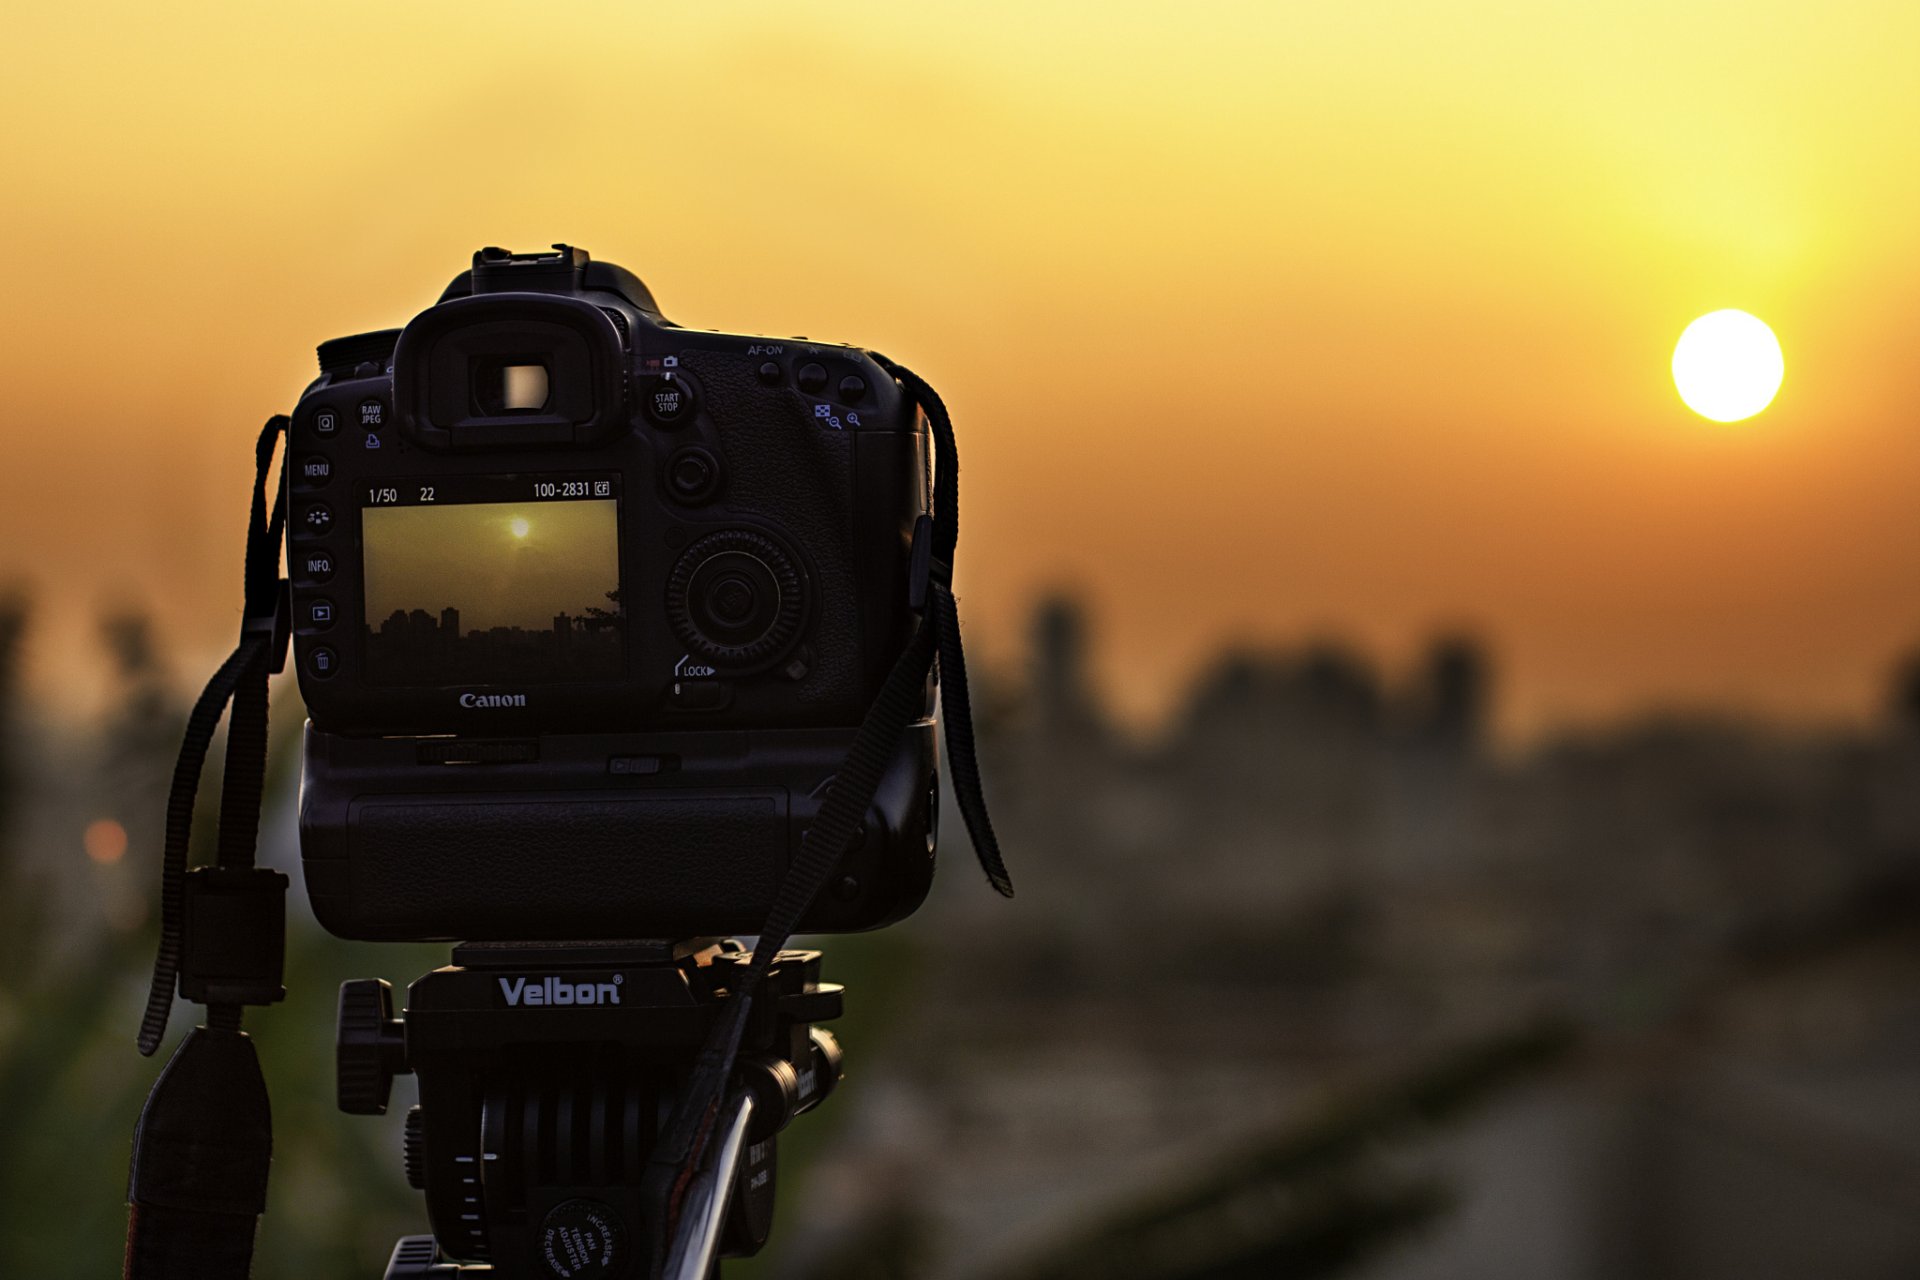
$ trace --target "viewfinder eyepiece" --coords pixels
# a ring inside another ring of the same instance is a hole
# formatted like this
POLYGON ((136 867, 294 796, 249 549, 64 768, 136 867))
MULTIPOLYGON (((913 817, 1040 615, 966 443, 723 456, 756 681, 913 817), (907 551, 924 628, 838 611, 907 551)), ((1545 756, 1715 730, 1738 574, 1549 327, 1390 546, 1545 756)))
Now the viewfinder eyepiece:
POLYGON ((550 394, 550 373, 546 363, 534 359, 479 359, 473 362, 474 400, 479 411, 489 416, 540 411, 547 406, 550 394))

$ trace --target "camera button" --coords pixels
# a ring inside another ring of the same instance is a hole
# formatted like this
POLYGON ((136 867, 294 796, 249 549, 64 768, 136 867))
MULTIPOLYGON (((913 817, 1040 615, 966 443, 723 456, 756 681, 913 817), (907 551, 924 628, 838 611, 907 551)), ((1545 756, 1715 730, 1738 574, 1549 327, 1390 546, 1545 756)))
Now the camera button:
POLYGON ((670 705, 678 710, 701 711, 718 711, 729 705, 731 698, 731 685, 725 682, 714 680, 675 680, 670 687, 669 698, 670 705))
POLYGON ((816 393, 824 388, 828 380, 827 370, 819 363, 809 363, 798 369, 797 382, 801 390, 810 393, 816 393))
POLYGON ((334 605, 329 599, 319 598, 310 601, 305 612, 308 624, 316 629, 325 629, 331 627, 335 619, 334 605))
POLYGON ((311 534, 324 534, 333 527, 333 514, 330 508, 322 503, 315 503, 308 506, 302 514, 301 523, 304 532, 311 534))
POLYGON ((321 646, 312 649, 307 653, 305 665, 309 674, 317 678, 329 678, 335 674, 338 664, 338 655, 329 647, 321 646))
POLYGON ((333 408, 324 406, 315 410, 312 420, 313 428, 316 434, 325 437, 334 435, 339 427, 339 416, 333 408))
POLYGON ((782 370, 779 363, 769 360, 759 365, 758 376, 763 383, 769 385, 775 385, 781 380, 782 370))
POLYGON ((650 416, 659 424, 668 426, 677 425, 691 416, 692 402, 691 388, 681 379, 663 379, 655 383, 647 395, 646 404, 650 416))
POLYGON ((315 551, 306 554, 301 562, 304 578, 314 582, 326 582, 332 578, 334 571, 334 561, 331 552, 315 551))
POLYGON ((704 449, 689 447, 677 451, 669 461, 667 472, 668 486, 674 498, 687 503, 699 503, 710 497, 718 486, 719 466, 713 456, 704 449))
POLYGON ((331 460, 323 455, 312 455, 303 459, 300 465, 300 479, 305 485, 316 486, 325 485, 331 478, 331 460))
POLYGON ((862 377, 850 375, 841 379, 838 385, 839 398, 844 402, 857 403, 866 395, 867 384, 862 377))
POLYGON ((376 397, 370 397, 361 401, 358 408, 359 419, 358 424, 363 430, 376 431, 386 426, 386 407, 383 401, 376 397))

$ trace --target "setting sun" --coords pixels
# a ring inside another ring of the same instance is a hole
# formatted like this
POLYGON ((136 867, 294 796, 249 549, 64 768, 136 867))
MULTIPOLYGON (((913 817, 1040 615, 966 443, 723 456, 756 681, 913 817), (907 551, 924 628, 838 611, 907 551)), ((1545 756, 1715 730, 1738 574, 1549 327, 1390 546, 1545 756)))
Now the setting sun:
POLYGON ((530 523, 525 517, 514 517, 510 522, 509 527, 512 534, 516 539, 523 539, 527 537, 530 531, 530 523))
POLYGON ((1673 378, 1682 400, 1699 415, 1724 424, 1756 416, 1771 403, 1783 380, 1784 360, 1778 340, 1765 323, 1747 312, 1728 308, 1703 315, 1686 327, 1675 348, 1672 360, 1673 378))

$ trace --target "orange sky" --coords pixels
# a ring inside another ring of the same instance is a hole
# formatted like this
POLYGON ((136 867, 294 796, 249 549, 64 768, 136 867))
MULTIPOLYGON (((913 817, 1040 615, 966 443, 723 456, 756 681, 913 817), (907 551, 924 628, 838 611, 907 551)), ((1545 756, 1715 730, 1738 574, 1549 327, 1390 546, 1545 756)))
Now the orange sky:
POLYGON ((0 323, 0 421, 12 464, 11 500, 0 507, 0 574, 28 581, 43 604, 36 673, 51 698, 85 706, 92 690, 86 635, 104 600, 148 602, 195 670, 226 648, 234 624, 249 441, 261 418, 294 402, 322 337, 398 323, 428 302, 478 245, 570 241, 637 270, 682 324, 867 342, 923 371, 957 409, 967 469, 961 593, 983 659, 1009 661, 1035 594, 1057 584, 1084 592, 1103 626, 1102 677, 1131 713, 1152 715, 1220 642, 1345 635, 1400 663, 1432 626, 1467 622, 1496 644, 1508 728, 1618 715, 1653 702, 1735 703, 1798 715, 1867 715, 1894 655, 1920 639, 1920 364, 1919 10, 1908 4, 956 4, 515 5, 468 3, 14 7, 0 86, 0 227, 8 277, 0 323), (1731 428, 1695 419, 1672 393, 1666 360, 1688 319, 1729 305, 1768 319, 1786 349, 1787 381, 1773 409, 1731 428))

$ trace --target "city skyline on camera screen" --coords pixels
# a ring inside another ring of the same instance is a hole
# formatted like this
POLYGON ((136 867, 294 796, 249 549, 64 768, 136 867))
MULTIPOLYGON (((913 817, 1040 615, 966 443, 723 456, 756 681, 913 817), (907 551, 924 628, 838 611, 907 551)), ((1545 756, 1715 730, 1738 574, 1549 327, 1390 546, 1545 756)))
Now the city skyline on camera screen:
POLYGON ((441 483, 416 482, 368 489, 362 511, 366 673, 369 681, 386 684, 450 684, 614 679, 623 674, 625 654, 619 588, 618 503, 606 478, 471 477, 458 482, 463 500, 451 500, 441 483), (503 501, 470 500, 515 492, 523 496, 503 501))

